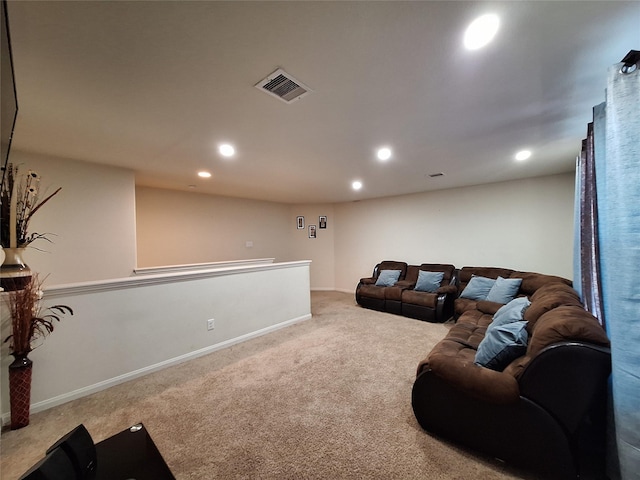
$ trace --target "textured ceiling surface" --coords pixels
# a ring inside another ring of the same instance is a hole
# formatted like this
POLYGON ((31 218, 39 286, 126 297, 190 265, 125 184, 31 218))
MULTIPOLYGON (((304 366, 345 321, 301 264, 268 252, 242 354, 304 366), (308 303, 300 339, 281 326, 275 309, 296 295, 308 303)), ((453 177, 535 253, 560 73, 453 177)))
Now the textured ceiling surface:
POLYGON ((290 203, 339 202, 494 182, 571 171, 594 106, 603 101, 607 69, 621 60, 630 49, 640 49, 640 2, 607 1, 493 2, 436 1, 322 2, 195 2, 179 1, 129 2, 9 2, 8 8, 19 109, 12 148, 128 168, 136 172, 136 184, 290 203), (314 91, 289 105, 258 90, 253 85, 280 67, 314 91), (464 30, 470 21, 487 11, 500 15, 501 25, 495 40, 482 50, 466 51, 461 44, 464 30), (234 144, 238 153, 228 160, 218 155, 217 146, 224 141, 234 144), (393 157, 384 163, 377 160, 374 151, 383 144, 392 147, 393 157), (534 152, 527 162, 514 162, 513 154, 524 147, 534 152), (365 185, 359 192, 351 191, 350 183, 357 179, 365 185), (196 177, 199 169, 212 172, 210 180, 196 177))

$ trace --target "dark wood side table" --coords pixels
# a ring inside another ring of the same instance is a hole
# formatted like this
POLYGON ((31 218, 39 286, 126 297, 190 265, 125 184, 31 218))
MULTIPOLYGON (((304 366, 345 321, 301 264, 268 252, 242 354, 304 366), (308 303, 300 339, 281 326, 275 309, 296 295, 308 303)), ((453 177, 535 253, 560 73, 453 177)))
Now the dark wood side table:
POLYGON ((96 480, 176 480, 145 427, 141 422, 96 444, 97 462, 96 480))

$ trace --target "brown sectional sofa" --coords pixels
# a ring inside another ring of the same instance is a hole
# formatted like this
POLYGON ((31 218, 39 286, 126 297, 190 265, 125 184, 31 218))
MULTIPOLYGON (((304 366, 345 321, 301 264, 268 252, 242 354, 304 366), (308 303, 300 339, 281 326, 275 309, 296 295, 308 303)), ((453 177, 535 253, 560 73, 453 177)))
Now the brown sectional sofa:
POLYGON ((383 261, 374 268, 372 276, 360 279, 356 291, 356 302, 363 307, 396 314, 431 322, 443 322, 451 318, 453 311, 453 302, 457 293, 456 280, 456 270, 454 266, 449 264, 434 264, 426 263, 419 265, 408 265, 404 262, 392 261, 383 261), (419 275, 421 271, 428 272, 442 272, 443 276, 439 286, 434 292, 420 291, 415 290, 419 275), (399 278, 393 285, 387 286, 376 285, 380 273, 385 270, 400 270, 399 278))
POLYGON ((463 267, 458 274, 458 297, 454 303, 454 315, 457 320, 444 339, 439 342, 419 365, 412 393, 412 406, 418 422, 427 431, 478 450, 512 464, 538 472, 545 478, 576 478, 585 474, 587 462, 591 468, 601 472, 603 465, 593 461, 604 457, 604 412, 606 383, 610 372, 609 340, 597 320, 584 309, 570 281, 559 277, 488 267, 463 267), (530 306, 522 311, 522 324, 528 335, 528 342, 519 356, 508 363, 504 369, 492 369, 475 363, 480 345, 494 316, 503 305, 482 299, 459 298, 474 275, 488 278, 523 279, 516 295, 520 304, 530 301, 530 306))

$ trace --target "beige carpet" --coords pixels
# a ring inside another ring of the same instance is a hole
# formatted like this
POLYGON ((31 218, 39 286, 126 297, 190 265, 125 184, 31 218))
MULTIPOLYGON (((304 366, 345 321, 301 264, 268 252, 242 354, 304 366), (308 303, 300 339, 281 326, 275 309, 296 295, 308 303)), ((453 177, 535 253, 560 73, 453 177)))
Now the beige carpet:
POLYGON ((247 342, 31 416, 31 425, 18 431, 4 431, 1 437, 1 478, 14 480, 38 460, 53 442, 82 422, 97 443, 139 421, 144 423, 177 479, 497 479, 534 477, 429 435, 418 426, 411 409, 411 389, 417 363, 446 332, 448 325, 427 323, 359 308, 350 294, 334 292, 312 293, 312 319, 247 342))

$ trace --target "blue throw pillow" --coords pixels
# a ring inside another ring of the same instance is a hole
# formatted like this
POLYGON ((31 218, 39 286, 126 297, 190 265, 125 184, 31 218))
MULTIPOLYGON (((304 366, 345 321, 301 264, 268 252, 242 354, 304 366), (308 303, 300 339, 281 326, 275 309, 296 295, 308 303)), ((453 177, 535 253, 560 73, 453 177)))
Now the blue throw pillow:
POLYGON ((487 296, 485 300, 498 303, 506 304, 515 298, 519 290, 522 280, 521 278, 507 279, 499 276, 487 296))
POLYGON ((414 290, 418 291, 427 292, 435 292, 439 288, 442 281, 444 277, 444 272, 439 272, 423 271, 419 271, 417 282, 414 290))
POLYGON ((389 286, 393 286, 398 280, 402 270, 382 270, 379 275, 377 280, 375 284, 377 286, 382 286, 386 287, 389 286))
POLYGON ((487 327, 490 329, 498 326, 523 320, 524 312, 532 304, 527 297, 519 297, 504 305, 494 314, 492 323, 487 327))
POLYGON ((484 339, 480 342, 475 357, 475 363, 490 369, 498 371, 503 371, 512 361, 526 353, 528 338, 528 334, 526 329, 527 321, 520 321, 497 326, 491 329, 487 329, 484 339))
POLYGON ((497 280, 480 276, 472 276, 469 282, 459 297, 475 300, 485 300, 488 294, 497 280))

